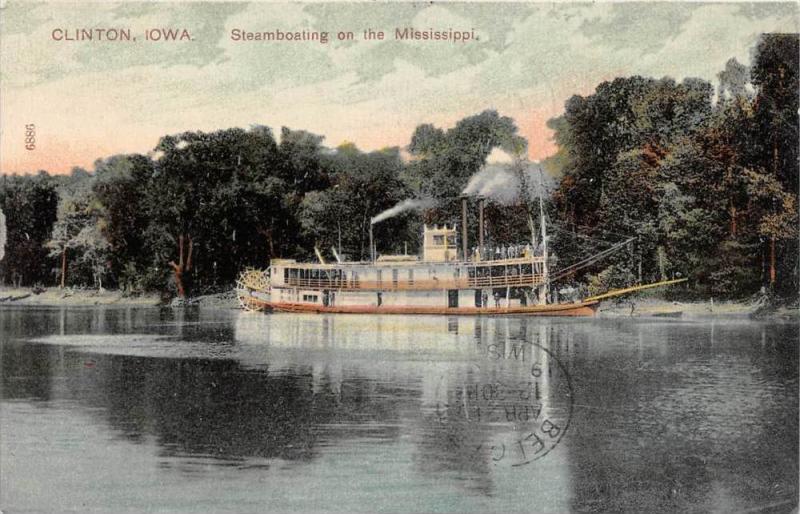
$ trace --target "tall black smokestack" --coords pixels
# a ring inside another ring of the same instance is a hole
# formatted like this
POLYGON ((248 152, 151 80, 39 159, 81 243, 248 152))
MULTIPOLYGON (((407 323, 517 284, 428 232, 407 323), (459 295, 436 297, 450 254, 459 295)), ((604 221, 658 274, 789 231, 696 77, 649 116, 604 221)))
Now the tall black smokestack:
POLYGON ((483 248, 484 244, 484 207, 485 201, 482 197, 479 201, 479 247, 483 248))
POLYGON ((370 224, 369 233, 369 246, 370 258, 371 262, 374 262, 375 260, 374 244, 373 239, 373 224, 370 224))
POLYGON ((467 197, 462 197, 462 237, 463 259, 465 261, 467 261, 469 256, 468 249, 467 214, 467 197))

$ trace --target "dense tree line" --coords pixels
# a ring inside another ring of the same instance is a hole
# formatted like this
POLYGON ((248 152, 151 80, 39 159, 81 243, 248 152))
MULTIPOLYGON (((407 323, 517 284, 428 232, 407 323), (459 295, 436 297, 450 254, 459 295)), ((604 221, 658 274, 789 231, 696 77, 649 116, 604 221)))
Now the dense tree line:
MULTIPOLYGON (((436 131, 448 140, 408 165, 397 147, 366 153, 348 143, 331 150, 323 145, 323 136, 283 128, 277 139, 268 127, 220 130, 210 133, 190 132, 162 137, 151 155, 120 155, 96 162, 92 173, 76 168, 69 176, 3 176, 0 206, 9 215, 9 257, 0 262, 0 272, 5 283, 31 285, 35 283, 119 287, 129 291, 160 290, 170 283, 178 295, 230 287, 240 271, 249 266, 265 268, 273 257, 315 259, 315 247, 332 259, 332 247, 351 260, 368 258, 370 218, 406 198, 426 194, 444 184, 450 189, 435 196, 443 201, 431 203, 424 219, 448 223, 457 220, 458 211, 443 199, 456 196, 501 138, 495 133, 515 133, 513 121, 488 111, 461 121, 453 130, 436 131), (460 170, 459 175, 447 176, 454 169, 460 170)), ((375 225, 375 236, 380 253, 418 251, 422 218, 412 211, 375 225)))
POLYGON ((636 237, 635 255, 617 255, 612 267, 597 271, 607 283, 628 283, 639 277, 639 262, 645 279, 690 277, 696 289, 714 294, 733 295, 755 292, 762 286, 794 295, 798 290, 797 198, 798 184, 798 35, 765 35, 759 40, 750 70, 731 59, 720 74, 715 102, 712 84, 695 79, 675 80, 628 77, 600 84, 592 95, 571 97, 562 116, 550 122, 561 150, 555 161, 562 167, 563 177, 553 197, 553 216, 563 221, 566 229, 555 246, 562 254, 576 253, 582 236, 602 237, 608 234, 628 234, 636 237))
MULTIPOLYGON (((448 130, 421 124, 410 137, 407 159, 398 147, 363 153, 351 143, 328 149, 322 136, 283 127, 277 137, 267 126, 165 135, 149 155, 120 155, 97 161, 92 172, 76 169, 69 175, 4 176, 0 185, 0 206, 6 217, 6 255, 0 262, 0 279, 7 284, 118 287, 128 291, 162 290, 169 284, 177 295, 229 288, 240 270, 248 266, 265 267, 273 257, 315 259, 315 247, 329 259, 334 249, 352 259, 368 258, 370 219, 407 198, 427 199, 421 211, 408 210, 373 226, 379 253, 417 252, 423 223, 460 223, 460 196, 492 151, 499 148, 511 156, 508 168, 524 182, 526 145, 513 120, 490 110, 465 118, 448 130)), ((603 287, 687 275, 696 291, 735 296, 750 294, 765 286, 789 293, 798 289, 797 206, 798 170, 797 139, 798 41, 796 35, 766 35, 760 40, 750 70, 731 59, 720 74, 718 89, 704 81, 627 77, 600 84, 592 95, 571 97, 563 115, 551 121, 560 151, 543 165, 558 182, 545 199, 555 263, 564 266, 623 238, 634 238, 628 249, 568 279, 603 287)), ((529 193, 512 202, 487 202, 487 240, 500 244, 536 239, 539 206, 529 193)), ((470 220, 477 219, 477 201, 469 202, 470 220)), ((477 240, 477 223, 471 223, 469 238, 477 240)))

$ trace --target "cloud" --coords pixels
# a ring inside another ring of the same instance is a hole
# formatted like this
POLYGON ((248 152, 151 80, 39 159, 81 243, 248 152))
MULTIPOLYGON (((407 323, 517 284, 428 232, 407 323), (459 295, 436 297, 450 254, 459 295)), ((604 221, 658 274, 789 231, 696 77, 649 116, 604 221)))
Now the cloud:
POLYGON ((304 128, 325 135, 332 146, 349 139, 365 150, 407 143, 416 125, 426 122, 448 127, 465 116, 493 107, 514 118, 530 145, 532 158, 541 158, 554 150, 544 121, 559 114, 571 94, 590 94, 599 82, 623 75, 696 76, 713 82, 730 56, 748 64, 750 49, 761 32, 798 30, 797 6, 769 4, 756 7, 746 4, 432 4, 420 3, 376 4, 228 3, 76 4, 7 2, 3 10, 0 89, 3 171, 33 171, 40 167, 66 171, 74 165, 88 166, 105 152, 147 152, 163 134, 260 124, 304 128), (184 26, 193 32, 194 42, 147 45, 53 42, 49 35, 54 27, 89 27, 130 26, 137 32, 145 27, 184 26), (281 29, 351 31, 360 38, 365 27, 385 31, 387 40, 320 43, 283 43, 231 42, 232 28, 255 31, 281 29), (467 44, 394 41, 392 30, 397 27, 433 28, 476 28, 481 40, 467 44), (42 139, 42 152, 25 152, 18 143, 26 123, 36 123, 42 139))

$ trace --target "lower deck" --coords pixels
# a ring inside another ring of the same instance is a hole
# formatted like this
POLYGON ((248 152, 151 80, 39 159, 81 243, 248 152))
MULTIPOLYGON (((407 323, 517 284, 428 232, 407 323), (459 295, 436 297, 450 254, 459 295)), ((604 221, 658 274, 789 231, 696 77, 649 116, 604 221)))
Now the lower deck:
POLYGON ((512 288, 490 289, 465 289, 422 291, 352 291, 285 288, 272 288, 270 294, 252 293, 240 298, 245 307, 256 310, 271 310, 303 312, 359 313, 409 314, 528 314, 582 316, 593 316, 598 302, 581 302, 557 304, 538 304, 531 289, 512 288))
POLYGON ((510 307, 455 307, 397 306, 384 305, 376 306, 353 305, 349 306, 326 306, 304 303, 293 303, 273 302, 253 297, 249 297, 242 302, 249 308, 255 310, 272 310, 284 312, 339 313, 358 314, 399 314, 438 315, 527 315, 550 316, 566 316, 579 317, 594 316, 599 302, 588 302, 510 307))
POLYGON ((531 295, 531 289, 505 287, 499 288, 451 289, 428 290, 424 291, 399 290, 357 291, 347 290, 304 288, 284 288, 272 287, 270 295, 271 301, 276 303, 314 305, 324 307, 410 307, 453 308, 524 307, 537 303, 531 295))

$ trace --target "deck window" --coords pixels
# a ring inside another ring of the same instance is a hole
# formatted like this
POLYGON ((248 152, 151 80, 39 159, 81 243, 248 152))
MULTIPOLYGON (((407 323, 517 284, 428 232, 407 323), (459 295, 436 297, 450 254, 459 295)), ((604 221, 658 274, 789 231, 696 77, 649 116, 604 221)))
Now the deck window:
POLYGON ((318 295, 314 295, 304 294, 302 298, 304 302, 317 303, 318 299, 318 295))

